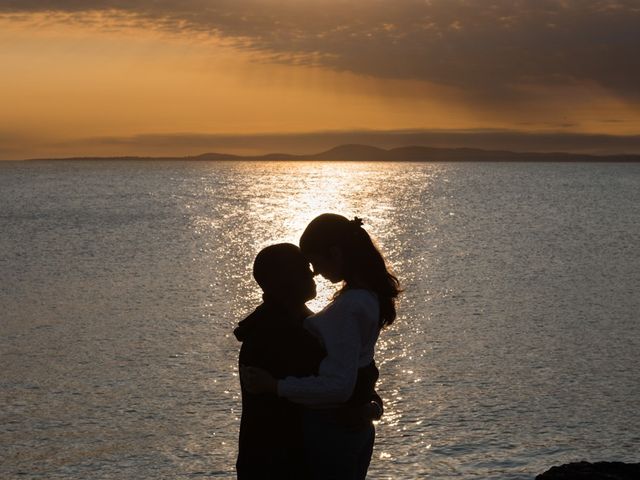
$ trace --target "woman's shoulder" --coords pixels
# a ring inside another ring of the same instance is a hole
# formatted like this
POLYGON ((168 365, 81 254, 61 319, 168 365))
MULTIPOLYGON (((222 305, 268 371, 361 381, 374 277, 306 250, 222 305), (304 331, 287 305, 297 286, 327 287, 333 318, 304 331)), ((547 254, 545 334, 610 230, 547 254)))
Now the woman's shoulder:
POLYGON ((370 290, 364 289, 348 289, 341 293, 333 302, 333 308, 342 311, 347 310, 355 313, 359 312, 368 315, 372 315, 376 317, 378 316, 379 303, 378 298, 376 293, 370 290))
POLYGON ((335 301, 338 302, 358 303, 367 304, 378 304, 378 298, 377 294, 373 291, 368 289, 360 288, 352 288, 344 291, 337 297, 335 301))
POLYGON ((333 321, 341 321, 345 315, 358 315, 373 316, 377 317, 379 306, 377 295, 372 291, 364 289, 348 289, 341 293, 323 309, 305 320, 305 325, 309 325, 329 323, 333 323, 333 321))

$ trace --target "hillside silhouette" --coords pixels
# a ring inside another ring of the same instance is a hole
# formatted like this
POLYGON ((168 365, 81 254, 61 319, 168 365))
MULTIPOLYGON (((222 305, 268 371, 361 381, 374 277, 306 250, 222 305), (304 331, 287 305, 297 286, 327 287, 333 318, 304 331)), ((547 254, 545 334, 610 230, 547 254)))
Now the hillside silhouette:
MULTIPOLYGON (((299 155, 283 153, 272 153, 254 156, 247 156, 222 153, 206 153, 194 156, 174 157, 144 157, 134 156, 112 157, 80 157, 53 159, 55 160, 152 160, 239 161, 247 160, 256 161, 349 161, 422 162, 640 162, 640 155, 635 154, 597 155, 581 154, 565 152, 517 152, 502 150, 488 150, 472 148, 446 148, 422 146, 409 146, 385 149, 367 145, 351 144, 346 144, 315 154, 299 155)), ((31 160, 53 160, 41 158, 31 160)))

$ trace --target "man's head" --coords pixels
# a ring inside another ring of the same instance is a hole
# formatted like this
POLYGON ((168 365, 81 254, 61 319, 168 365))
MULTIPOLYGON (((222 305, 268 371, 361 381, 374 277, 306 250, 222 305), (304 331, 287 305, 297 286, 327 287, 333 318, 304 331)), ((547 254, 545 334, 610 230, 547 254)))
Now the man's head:
POLYGON ((292 244, 282 243, 269 246, 260 251, 256 257, 253 266, 253 276, 265 294, 270 298, 285 303, 303 303, 316 297, 316 287, 309 264, 302 254, 299 248, 292 244))

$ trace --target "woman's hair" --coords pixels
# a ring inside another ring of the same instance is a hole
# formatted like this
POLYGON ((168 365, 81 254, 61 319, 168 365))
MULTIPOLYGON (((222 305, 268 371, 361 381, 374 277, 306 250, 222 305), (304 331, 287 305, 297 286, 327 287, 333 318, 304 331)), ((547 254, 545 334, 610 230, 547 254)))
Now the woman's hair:
POLYGON ((328 256, 332 247, 337 247, 341 249, 343 256, 344 275, 347 280, 338 295, 350 288, 348 278, 355 278, 363 282, 373 291, 377 294, 380 304, 380 327, 383 328, 392 324, 396 317, 395 299, 401 291, 398 280, 388 269, 382 255, 362 225, 362 220, 356 217, 352 220, 337 214, 325 213, 312 220, 303 233, 300 240, 300 247, 304 255, 318 254, 328 256))

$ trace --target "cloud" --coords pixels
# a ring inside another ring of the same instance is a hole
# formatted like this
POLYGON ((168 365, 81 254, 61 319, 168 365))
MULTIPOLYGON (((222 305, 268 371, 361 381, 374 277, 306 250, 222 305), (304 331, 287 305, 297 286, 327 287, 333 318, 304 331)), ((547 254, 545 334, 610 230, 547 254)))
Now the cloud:
POLYGON ((640 62, 636 51, 640 41, 640 6, 636 0, 367 0, 137 0, 0 0, 0 13, 62 12, 80 16, 85 12, 103 11, 107 15, 125 15, 150 24, 161 30, 185 36, 206 34, 227 39, 240 48, 258 53, 265 60, 286 63, 309 63, 381 78, 413 79, 456 88, 472 98, 494 102, 530 98, 546 88, 592 85, 634 102, 640 101, 640 62))

